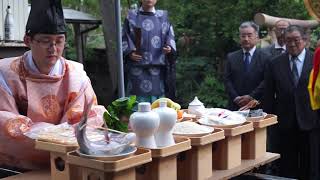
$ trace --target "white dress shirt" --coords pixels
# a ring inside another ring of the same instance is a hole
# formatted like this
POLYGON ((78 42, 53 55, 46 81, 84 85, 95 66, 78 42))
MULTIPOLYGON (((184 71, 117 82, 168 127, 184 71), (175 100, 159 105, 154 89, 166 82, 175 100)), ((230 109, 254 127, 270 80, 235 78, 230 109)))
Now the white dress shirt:
MULTIPOLYGON (((301 74, 305 58, 306 54, 306 50, 304 48, 303 50, 297 57, 296 64, 298 72, 299 78, 301 75, 301 74)), ((291 58, 292 60, 292 55, 289 55, 290 68, 292 71, 293 62, 292 64, 291 58)))
MULTIPOLYGON (((256 46, 253 47, 253 48, 249 50, 250 57, 249 55, 249 65, 251 62, 251 60, 256 49, 256 46)), ((246 49, 243 49, 243 54, 244 54, 247 52, 248 52, 249 51, 244 50, 246 49)), ((243 61, 245 61, 245 55, 243 57, 243 61)))

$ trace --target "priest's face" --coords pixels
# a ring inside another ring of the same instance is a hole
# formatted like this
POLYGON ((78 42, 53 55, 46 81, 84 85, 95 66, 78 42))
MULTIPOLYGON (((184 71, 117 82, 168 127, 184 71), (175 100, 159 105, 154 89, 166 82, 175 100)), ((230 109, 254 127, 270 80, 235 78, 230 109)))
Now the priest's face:
POLYGON ((146 9, 150 8, 153 8, 157 2, 157 0, 141 0, 142 6, 144 8, 148 8, 146 9))
POLYGON ((65 45, 65 35, 63 34, 37 34, 32 37, 30 36, 25 36, 24 40, 26 45, 31 49, 33 57, 34 62, 38 69, 41 73, 48 74, 53 66, 55 65, 57 61, 62 55, 65 45))

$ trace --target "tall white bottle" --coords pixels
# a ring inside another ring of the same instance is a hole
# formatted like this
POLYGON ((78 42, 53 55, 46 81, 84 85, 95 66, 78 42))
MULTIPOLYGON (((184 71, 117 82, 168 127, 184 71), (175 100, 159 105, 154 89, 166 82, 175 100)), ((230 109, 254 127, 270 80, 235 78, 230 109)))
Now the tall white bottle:
POLYGON ((13 14, 12 14, 10 6, 8 4, 6 11, 6 13, 4 25, 4 40, 6 41, 10 40, 14 40, 14 25, 13 14))
POLYGON ((159 107, 153 110, 155 112, 159 115, 160 119, 160 124, 158 129, 156 133, 155 132, 155 137, 156 143, 158 147, 165 147, 174 145, 175 143, 174 139, 172 134, 173 128, 177 120, 177 113, 174 109, 170 108, 167 107, 167 101, 165 100, 161 100, 159 103, 159 107))
POLYGON ((159 126, 159 122, 160 120, 158 114, 152 111, 151 112, 151 107, 150 103, 146 102, 143 102, 138 104, 138 112, 133 113, 130 117, 129 122, 132 129, 136 134, 136 146, 141 147, 153 149, 157 148, 156 142, 155 141, 154 134, 158 128, 159 126))

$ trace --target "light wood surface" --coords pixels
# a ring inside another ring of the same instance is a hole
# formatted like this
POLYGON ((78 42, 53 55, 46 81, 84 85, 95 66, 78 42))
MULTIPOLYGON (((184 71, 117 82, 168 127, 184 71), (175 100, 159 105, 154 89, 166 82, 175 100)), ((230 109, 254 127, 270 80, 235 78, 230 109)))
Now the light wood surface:
MULTIPOLYGON (((242 160, 242 164, 239 166, 229 170, 213 170, 213 175, 209 179, 209 180, 230 179, 228 178, 234 177, 249 171, 255 168, 271 162, 275 160, 280 158, 280 154, 271 153, 267 152, 265 156, 255 160, 242 160)), ((2 179, 5 180, 50 180, 50 172, 51 171, 48 170, 44 171, 34 171, 9 177, 5 178, 2 179)))
POLYGON ((231 169, 227 170, 213 170, 213 174, 212 177, 209 178, 209 180, 213 180, 228 179, 239 175, 249 171, 253 169, 271 162, 275 160, 280 158, 280 155, 275 153, 271 153, 267 152, 265 156, 254 160, 242 160, 241 165, 231 169))
POLYGON ((51 180, 50 172, 49 168, 48 170, 37 171, 33 171, 17 175, 4 178, 1 179, 4 180, 51 180))

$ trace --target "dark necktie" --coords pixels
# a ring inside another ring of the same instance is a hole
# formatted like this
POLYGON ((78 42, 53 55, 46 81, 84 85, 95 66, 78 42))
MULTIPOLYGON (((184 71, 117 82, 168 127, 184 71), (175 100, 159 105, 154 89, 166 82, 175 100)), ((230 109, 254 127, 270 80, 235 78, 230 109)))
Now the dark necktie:
POLYGON ((291 60, 292 64, 292 68, 291 70, 292 72, 294 85, 297 86, 299 80, 299 76, 297 67, 296 62, 298 60, 297 57, 292 56, 291 60))
POLYGON ((155 14, 156 13, 150 12, 148 12, 140 11, 140 14, 150 16, 154 16, 155 14))
POLYGON ((245 57, 244 62, 245 68, 245 72, 248 72, 250 63, 249 61, 250 53, 248 52, 246 52, 244 53, 245 57))
POLYGON ((284 49, 282 48, 276 48, 276 50, 277 54, 281 54, 282 53, 284 49))

